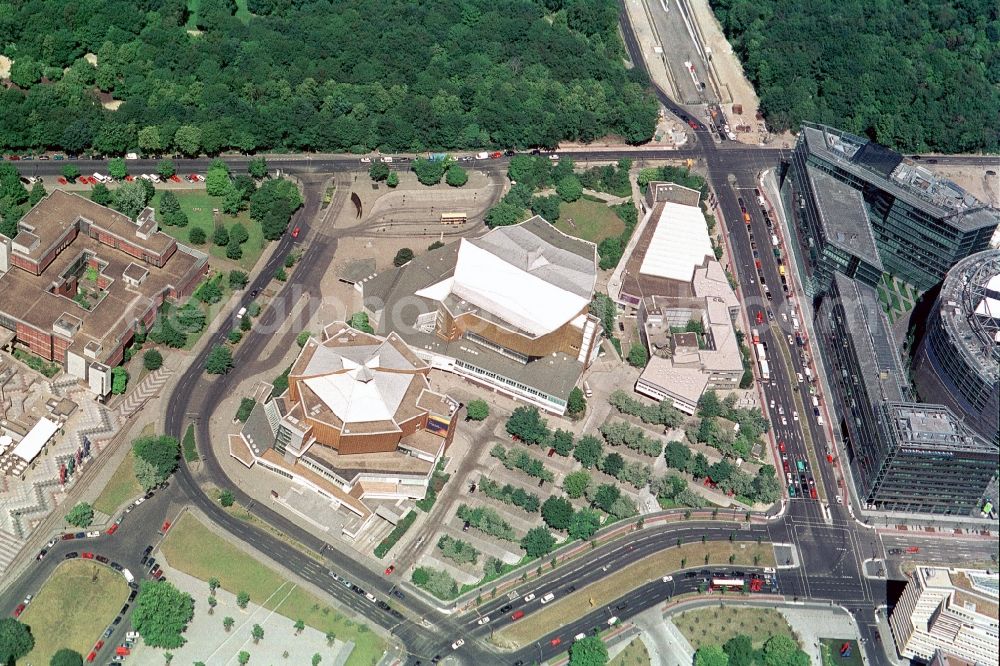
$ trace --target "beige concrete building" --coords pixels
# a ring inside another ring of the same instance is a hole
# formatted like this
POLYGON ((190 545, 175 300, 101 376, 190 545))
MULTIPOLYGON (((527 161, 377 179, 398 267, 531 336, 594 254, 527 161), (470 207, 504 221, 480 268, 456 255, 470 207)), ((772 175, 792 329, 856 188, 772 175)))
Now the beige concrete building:
POLYGON ((938 651, 977 664, 998 664, 1000 633, 998 626, 998 574, 980 570, 948 569, 929 567, 918 567, 889 619, 898 653, 906 658, 930 662, 938 651))
POLYGON ((333 322, 307 341, 288 374, 289 387, 284 393, 255 406, 240 434, 230 437, 230 455, 249 467, 255 466, 292 480, 313 491, 312 506, 323 507, 309 518, 325 527, 338 524, 345 535, 353 536, 376 515, 394 523, 398 519, 400 502, 424 498, 437 465, 454 436, 457 401, 430 388, 428 377, 431 368, 394 332, 383 338, 353 329, 343 322, 333 322))

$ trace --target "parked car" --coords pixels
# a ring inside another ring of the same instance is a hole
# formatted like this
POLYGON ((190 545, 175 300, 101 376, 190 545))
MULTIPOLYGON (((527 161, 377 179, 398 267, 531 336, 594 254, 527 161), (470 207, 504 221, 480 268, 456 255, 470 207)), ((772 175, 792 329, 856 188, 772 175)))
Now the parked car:
POLYGON ((454 651, 461 647, 466 643, 463 639, 459 639, 452 643, 452 647, 454 651))
POLYGON ((23 603, 19 603, 15 608, 13 612, 13 617, 18 618, 25 609, 25 604, 23 603))

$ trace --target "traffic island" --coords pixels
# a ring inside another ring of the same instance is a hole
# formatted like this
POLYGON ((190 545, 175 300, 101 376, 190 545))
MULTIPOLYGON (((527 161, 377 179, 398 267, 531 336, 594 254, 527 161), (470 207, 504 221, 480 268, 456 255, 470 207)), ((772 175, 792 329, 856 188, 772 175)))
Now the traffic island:
POLYGON ((35 639, 35 648, 19 662, 25 664, 48 664, 52 656, 61 648, 70 648, 86 656, 127 599, 128 589, 125 579, 117 572, 92 560, 79 559, 64 562, 57 567, 18 619, 29 626, 35 639))
POLYGON ((603 578, 570 594, 562 596, 521 620, 513 623, 496 632, 491 640, 497 645, 506 649, 517 649, 535 642, 555 631, 570 624, 598 608, 606 606, 642 586, 685 568, 720 565, 773 567, 775 562, 772 546, 769 542, 711 541, 705 543, 690 543, 664 550, 608 574, 603 578))

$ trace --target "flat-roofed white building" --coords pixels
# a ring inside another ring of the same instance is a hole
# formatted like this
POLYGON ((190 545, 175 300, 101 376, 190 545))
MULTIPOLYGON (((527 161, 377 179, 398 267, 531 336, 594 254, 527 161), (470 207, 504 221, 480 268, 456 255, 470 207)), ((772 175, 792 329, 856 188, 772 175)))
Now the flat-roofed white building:
POLYGON ((999 658, 1000 628, 998 624, 998 574, 979 570, 918 567, 890 617, 890 624, 898 652, 903 657, 925 661, 930 661, 938 650, 976 663, 997 664, 999 658))

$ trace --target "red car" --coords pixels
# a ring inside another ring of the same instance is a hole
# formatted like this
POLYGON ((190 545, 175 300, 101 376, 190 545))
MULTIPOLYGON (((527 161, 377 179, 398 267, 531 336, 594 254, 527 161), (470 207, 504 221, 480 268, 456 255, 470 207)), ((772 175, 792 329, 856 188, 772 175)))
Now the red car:
POLYGON ((787 460, 783 462, 783 466, 785 473, 790 472, 790 466, 787 460))
POLYGON ((61 536, 61 540, 71 540, 75 538, 75 535, 72 533, 65 533, 61 536))
POLYGON ((109 535, 113 535, 118 529, 120 524, 114 523, 106 530, 106 534, 109 535))
POLYGON ((561 639, 560 637, 556 637, 549 642, 553 646, 557 646, 561 644, 561 639))
POLYGON ((301 227, 298 226, 294 227, 291 233, 292 238, 297 238, 300 232, 300 228, 301 227))
POLYGON ((176 174, 175 174, 170 177, 170 180, 176 183, 178 183, 182 182, 181 178, 176 174))
POLYGON ((386 575, 390 575, 394 572, 395 568, 395 565, 391 565, 385 569, 384 574, 386 575))
POLYGON ((756 316, 756 320, 758 324, 762 323, 763 319, 763 313, 759 311, 758 312, 756 316))
POLYGON ((164 521, 164 522, 161 527, 160 532, 161 535, 166 533, 169 529, 171 525, 171 523, 168 519, 168 521, 164 521))
POLYGON ((68 181, 63 177, 58 177, 57 182, 61 185, 67 185, 68 181))
POLYGON ((524 617, 525 614, 523 610, 516 610, 511 616, 511 621, 515 621, 523 617, 524 617))
POLYGON ((95 644, 93 649, 95 652, 100 650, 104 645, 104 640, 102 639, 95 644))
POLYGON ((810 488, 810 495, 813 500, 818 499, 817 491, 816 491, 815 487, 811 487, 813 488, 810 488))
POLYGON ((80 556, 85 559, 94 559, 94 553, 92 552, 82 552, 80 556))
POLYGON ((96 658, 96 651, 91 651, 88 655, 86 659, 87 663, 92 663, 96 658))
POLYGON ((13 617, 18 618, 25 608, 25 604, 23 603, 19 603, 15 608, 13 612, 13 617))
POLYGON ((779 440, 779 451, 782 453, 786 453, 786 449, 785 444, 783 440, 779 440))
POLYGON ((134 176, 130 175, 126 175, 125 180, 128 182, 134 182, 134 176))
POLYGON ((688 122, 691 128, 697 130, 698 128, 698 124, 694 121, 693 120, 688 122))

